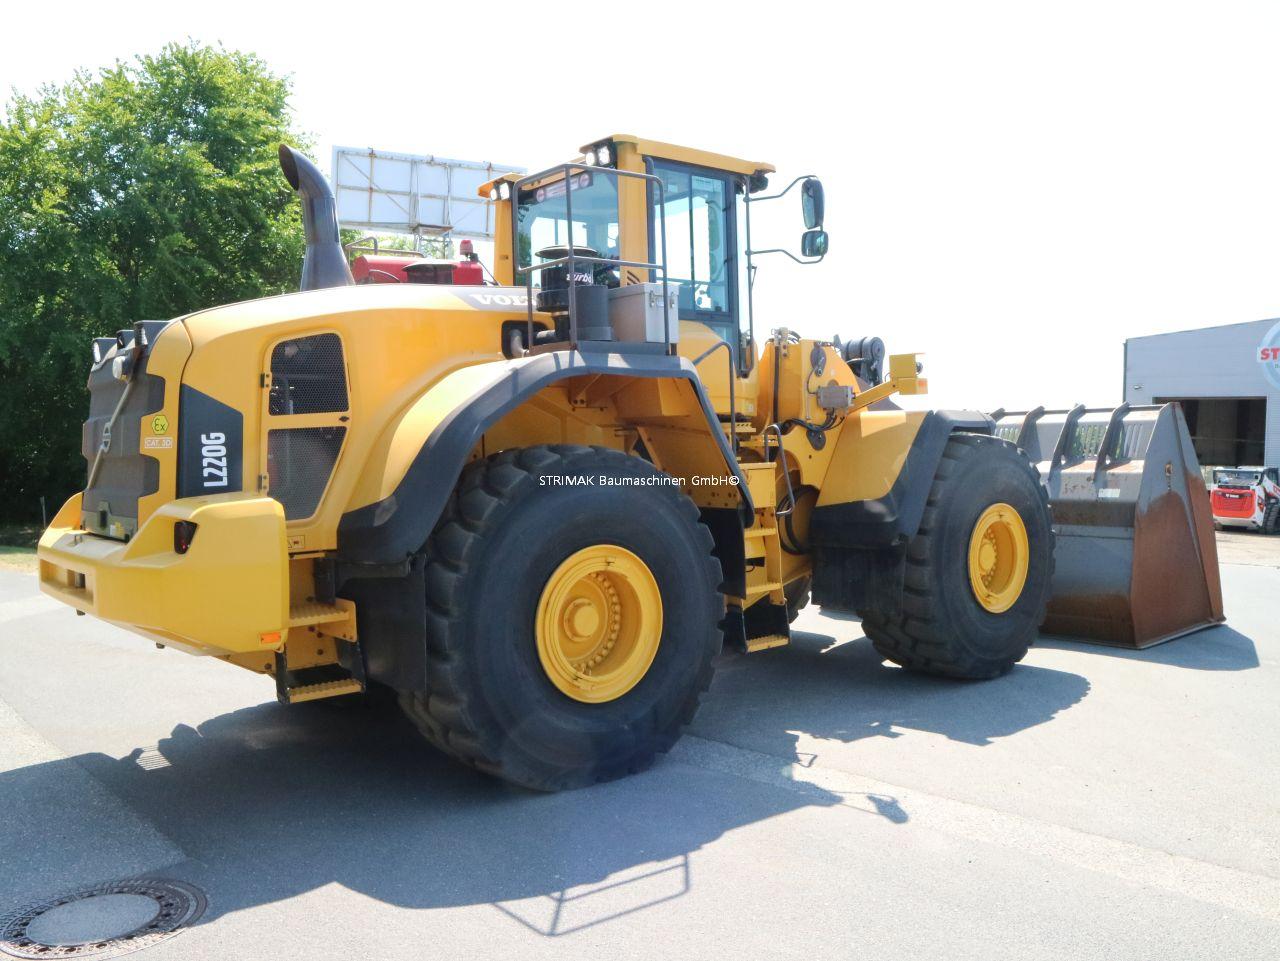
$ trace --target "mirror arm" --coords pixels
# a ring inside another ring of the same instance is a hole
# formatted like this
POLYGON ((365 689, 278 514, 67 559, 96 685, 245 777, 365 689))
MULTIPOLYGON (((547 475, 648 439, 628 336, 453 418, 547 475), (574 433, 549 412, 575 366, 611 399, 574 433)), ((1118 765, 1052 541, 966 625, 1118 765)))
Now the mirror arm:
POLYGON ((775 194, 752 198, 749 193, 745 195, 744 200, 748 203, 755 203, 780 198, 784 196, 797 184, 808 179, 817 179, 815 174, 806 174, 796 178, 785 188, 780 192, 775 194))
POLYGON ((764 250, 752 251, 748 251, 748 256, 758 256, 766 254, 779 253, 784 254, 798 264, 805 265, 812 265, 820 262, 825 258, 826 254, 820 256, 812 259, 802 259, 796 256, 788 250, 784 248, 773 248, 764 250))

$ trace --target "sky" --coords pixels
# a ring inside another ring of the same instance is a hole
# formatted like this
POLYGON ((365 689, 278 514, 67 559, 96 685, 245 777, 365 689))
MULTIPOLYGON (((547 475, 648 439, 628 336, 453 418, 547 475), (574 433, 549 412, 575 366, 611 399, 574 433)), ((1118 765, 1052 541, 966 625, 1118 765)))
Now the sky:
MULTIPOLYGON (((55 26, 39 6, 10 8, 0 43, 0 91, 26 91, 187 38, 252 51, 292 79, 296 124, 312 136, 324 167, 334 143, 487 161, 536 169, 572 158, 581 144, 617 131, 774 163, 779 187, 798 174, 816 173, 825 183, 831 252, 822 264, 801 268, 778 256, 762 262, 756 286, 757 333, 783 325, 815 337, 880 335, 891 352, 923 352, 932 406, 981 408, 1118 404, 1122 390, 1122 344, 1128 336, 1280 316, 1280 125, 1276 121, 1280 5, 1269 3, 1094 2, 806 3, 482 4, 456 3, 267 4, 223 0, 215 5, 59 3, 55 26)), ((801 227, 798 204, 773 216, 767 245, 797 244, 801 227)))

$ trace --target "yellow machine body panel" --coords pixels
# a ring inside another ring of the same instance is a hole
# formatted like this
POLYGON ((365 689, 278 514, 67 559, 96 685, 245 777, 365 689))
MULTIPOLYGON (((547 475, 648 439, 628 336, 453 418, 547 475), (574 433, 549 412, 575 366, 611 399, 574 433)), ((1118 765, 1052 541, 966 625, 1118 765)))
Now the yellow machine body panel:
MULTIPOLYGON (((138 508, 140 525, 172 498, 172 492, 176 489, 177 453, 176 435, 179 422, 179 390, 166 390, 163 405, 157 412, 144 414, 140 418, 140 435, 142 451, 156 460, 158 471, 158 486, 155 492, 140 498, 138 508)), ((175 324, 155 345, 148 365, 150 370, 170 380, 175 384, 179 381, 192 348, 190 337, 183 325, 175 324)))
MULTIPOLYGON (((391 446, 380 439, 415 408, 430 385, 464 367, 501 358, 499 328, 503 319, 522 317, 519 308, 488 295, 485 288, 453 288, 422 285, 377 285, 313 291, 218 308, 188 318, 186 324, 194 349, 182 382, 245 414, 244 489, 270 493, 267 441, 271 430, 333 425, 345 426, 345 438, 332 479, 313 516, 289 521, 289 533, 295 550, 334 550, 337 520, 345 510, 385 497, 382 486, 370 486, 363 467, 376 453, 394 457, 391 446), (272 353, 276 346, 295 338, 334 332, 341 340, 346 368, 348 410, 330 413, 274 416, 268 413, 272 353), (245 358, 254 360, 253 376, 246 376, 245 358)), ((378 459, 374 473, 387 476, 387 465, 378 459)))
MULTIPOLYGON (((501 352, 501 325, 526 319, 522 299, 500 289, 386 285, 329 289, 240 303, 194 314, 167 326, 149 356, 150 371, 166 379, 163 406, 141 419, 143 453, 160 461, 158 488, 140 499, 139 528, 127 543, 90 534, 76 521, 84 508, 79 496, 70 501, 41 541, 42 586, 51 597, 190 652, 248 657, 255 670, 264 670, 252 653, 286 645, 290 628, 301 628, 298 599, 315 592, 290 580, 313 577, 308 560, 336 550, 343 516, 366 508, 376 513, 394 509, 398 489, 433 433, 485 391, 520 393, 536 358, 506 359, 501 352), (243 418, 243 448, 237 494, 178 497, 177 462, 183 441, 181 399, 187 391, 199 392, 243 418), (336 335, 342 346, 346 401, 342 409, 316 413, 271 413, 272 359, 276 347, 319 335, 336 335), (274 430, 341 429, 342 444, 311 514, 287 519, 273 493, 269 438, 274 430), (198 524, 190 552, 179 556, 173 549, 173 523, 184 518, 198 524), (190 605, 190 598, 211 592, 237 600, 234 604, 190 605), (252 563, 221 551, 219 545, 239 543, 252 563), (268 557, 273 577, 259 568, 268 557)), ((699 504, 731 507, 739 500, 734 474, 714 442, 692 381, 572 369, 495 417, 467 448, 467 460, 514 445, 581 442, 632 451, 643 435, 655 460, 680 477, 719 480, 688 488, 699 504)))
POLYGON ((864 410, 845 421, 835 442, 823 482, 819 486, 817 507, 851 502, 876 500, 888 494, 901 473, 917 433, 927 412, 898 410, 864 410))
POLYGON ((41 590, 80 611, 192 653, 207 654, 269 650, 283 642, 289 616, 288 561, 281 504, 266 496, 231 494, 173 500, 152 513, 128 543, 85 534, 79 524, 81 505, 78 494, 69 499, 40 539, 39 554, 41 590), (174 552, 174 526, 179 522, 194 523, 199 531, 184 554, 174 552))

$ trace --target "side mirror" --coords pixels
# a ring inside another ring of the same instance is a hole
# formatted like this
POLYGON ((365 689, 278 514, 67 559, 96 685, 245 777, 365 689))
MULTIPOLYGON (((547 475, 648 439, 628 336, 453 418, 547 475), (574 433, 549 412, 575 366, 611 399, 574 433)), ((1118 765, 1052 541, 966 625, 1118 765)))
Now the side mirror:
POLYGON ((804 223, 807 230, 812 230, 823 227, 825 209, 824 190, 820 180, 810 177, 805 179, 802 184, 801 195, 804 223))
POLYGON ((827 254, 829 246, 828 234, 824 230, 818 229, 809 229, 802 235, 801 244, 801 251, 803 256, 809 258, 822 258, 827 254))

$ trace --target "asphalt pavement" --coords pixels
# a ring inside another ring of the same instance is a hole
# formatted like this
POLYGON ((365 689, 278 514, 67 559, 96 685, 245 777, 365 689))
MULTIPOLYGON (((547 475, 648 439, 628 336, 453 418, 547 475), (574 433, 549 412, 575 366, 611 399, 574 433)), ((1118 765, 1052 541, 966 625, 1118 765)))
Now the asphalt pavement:
POLYGON ((484 958, 943 958, 1272 959, 1280 957, 1280 636, 1272 603, 1280 594, 1280 538, 1254 540, 1222 566, 1228 624, 1140 653, 1045 638, 1005 679, 966 684, 914 676, 880 662, 854 620, 805 610, 792 646, 725 661, 689 735, 648 773, 588 790, 545 796, 515 790, 458 766, 429 749, 394 712, 275 704, 271 682, 225 664, 169 651, 38 596, 31 573, 0 567, 0 911, 103 880, 153 875, 197 885, 209 905, 195 926, 135 956, 151 959, 484 958))

